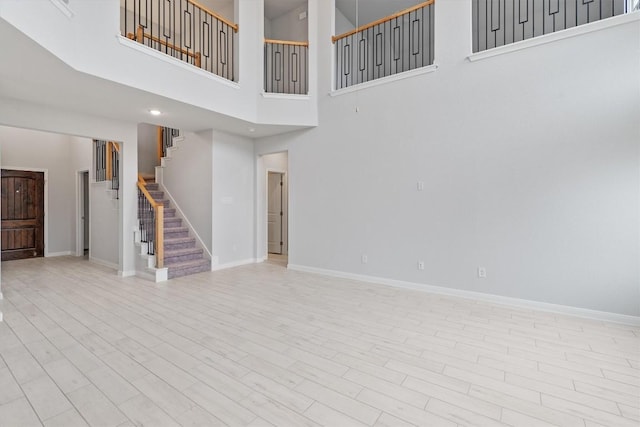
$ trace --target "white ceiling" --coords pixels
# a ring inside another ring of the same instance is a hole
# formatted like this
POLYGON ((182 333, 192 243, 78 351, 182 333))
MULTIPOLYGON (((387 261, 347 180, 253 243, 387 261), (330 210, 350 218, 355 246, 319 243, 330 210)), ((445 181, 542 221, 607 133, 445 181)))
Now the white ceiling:
POLYGON ((426 0, 335 0, 336 8, 355 26, 361 26, 399 11, 423 2, 426 0))
POLYGON ((280 126, 256 124, 183 103, 150 93, 85 74, 73 69, 2 19, 0 19, 0 51, 2 55, 0 62, 0 99, 14 99, 56 109, 133 123, 149 123, 174 127, 192 131, 198 131, 212 128, 249 137, 255 138, 288 132, 303 128, 295 126, 280 126), (150 116, 148 112, 149 105, 159 109, 165 114, 157 118, 150 116))

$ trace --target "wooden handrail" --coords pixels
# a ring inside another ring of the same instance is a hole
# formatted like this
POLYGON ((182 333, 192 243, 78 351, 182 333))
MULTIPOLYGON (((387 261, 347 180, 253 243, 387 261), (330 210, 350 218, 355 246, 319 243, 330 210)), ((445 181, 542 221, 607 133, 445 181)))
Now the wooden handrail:
POLYGON ((113 175, 112 174, 112 152, 111 154, 112 146, 113 142, 107 140, 105 154, 106 158, 105 177, 107 180, 111 180, 113 175))
POLYGON ((264 42, 270 44, 279 44, 297 46, 302 46, 306 47, 310 46, 308 41, 303 42, 291 41, 280 40, 272 39, 266 39, 265 37, 264 42))
POLYGON ((187 2, 197 7, 211 15, 226 24, 233 28, 236 33, 238 32, 239 28, 238 24, 236 24, 228 20, 217 13, 208 8, 193 0, 187 0, 187 2))
POLYGON ((383 23, 394 19, 418 9, 435 3, 435 0, 429 0, 424 2, 408 8, 404 9, 393 14, 382 18, 362 26, 355 28, 355 29, 336 36, 332 36, 332 42, 334 43, 339 40, 367 29, 383 23))
POLYGON ((158 163, 161 163, 161 160, 163 156, 163 127, 159 126, 157 128, 157 153, 158 163))
POLYGON ((159 207, 163 207, 163 205, 155 201, 148 191, 145 187, 146 182, 144 180, 140 175, 138 180, 137 185, 140 190, 143 194, 152 207, 155 209, 159 207))
POLYGON ((150 34, 144 33, 144 26, 139 25, 135 35, 132 33, 127 33, 127 38, 136 41, 140 43, 144 43, 144 37, 158 43, 168 48, 179 52, 190 57, 194 58, 194 65, 201 69, 201 52, 191 52, 159 38, 150 34))
POLYGON ((107 181, 113 178, 113 168, 112 149, 119 153, 120 151, 119 144, 113 141, 107 141, 106 150, 106 169, 105 167, 107 181))

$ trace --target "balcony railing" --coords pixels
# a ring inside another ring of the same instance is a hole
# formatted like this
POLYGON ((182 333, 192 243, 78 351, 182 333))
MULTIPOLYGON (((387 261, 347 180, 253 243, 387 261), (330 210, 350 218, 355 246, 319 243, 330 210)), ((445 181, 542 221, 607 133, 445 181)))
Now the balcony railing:
POLYGON ((264 86, 265 92, 274 93, 297 94, 308 94, 308 42, 298 42, 266 39, 264 50, 264 86))
POLYGON ((230 22, 218 14, 193 0, 121 0, 122 10, 122 32, 129 38, 157 50, 232 81, 236 78, 234 60, 235 38, 238 31, 238 25, 230 22))
POLYGON ((551 33, 618 15, 623 14, 625 10, 625 0, 473 0, 472 8, 473 18, 473 51, 478 52, 551 33))
POLYGON ((339 89, 433 64, 434 52, 434 0, 430 0, 332 38, 336 46, 335 51, 336 77, 335 88, 339 89))
POLYGON ((173 146, 173 138, 181 136, 179 129, 175 129, 167 127, 157 126, 157 150, 158 162, 160 162, 162 158, 167 156, 167 150, 173 146))

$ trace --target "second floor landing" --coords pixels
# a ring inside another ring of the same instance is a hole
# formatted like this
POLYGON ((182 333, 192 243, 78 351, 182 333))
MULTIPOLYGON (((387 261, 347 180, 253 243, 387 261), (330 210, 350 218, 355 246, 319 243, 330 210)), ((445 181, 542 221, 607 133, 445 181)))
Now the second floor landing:
MULTIPOLYGON (((164 124, 193 130, 212 129, 256 138, 317 126, 316 82, 310 79, 308 94, 264 94, 262 69, 263 35, 263 9, 254 5, 263 2, 239 1, 237 8, 239 18, 245 25, 244 31, 238 34, 237 62, 243 66, 238 68, 233 81, 214 74, 144 45, 123 35, 121 25, 121 3, 117 0, 76 1, 40 0, 27 2, 10 0, 0 2, 0 51, 4 52, 0 69, 0 97, 132 123, 157 121, 164 124), (160 110, 161 117, 153 118, 149 110, 160 110)), ((315 67, 315 55, 309 55, 309 65, 315 67)))

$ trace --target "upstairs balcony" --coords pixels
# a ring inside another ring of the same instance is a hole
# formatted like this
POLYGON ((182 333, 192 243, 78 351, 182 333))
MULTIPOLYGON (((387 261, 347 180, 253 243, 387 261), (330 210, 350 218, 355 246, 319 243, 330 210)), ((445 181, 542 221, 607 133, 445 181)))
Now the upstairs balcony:
POLYGON ((238 25, 232 22, 213 10, 194 0, 174 1, 146 0, 121 0, 121 34, 130 39, 231 81, 236 81, 235 47, 237 42, 238 25))
MULTIPOLYGON (((128 38, 156 50, 231 81, 237 81, 238 35, 239 25, 222 14, 195 0, 171 1, 147 0, 121 0, 121 33, 128 38)), ((297 36, 291 33, 306 33, 306 2, 291 3, 294 7, 282 13, 282 5, 272 12, 271 0, 266 0, 265 5, 265 22, 264 55, 264 92, 271 93, 307 95, 309 90, 308 43, 307 37, 297 36), (281 20, 292 13, 305 15, 303 31, 291 29, 291 25, 283 26, 277 24, 275 29, 268 22, 272 20, 281 20), (270 38, 272 33, 278 35, 281 39, 270 38)), ((233 3, 230 2, 222 7, 228 12, 233 10, 233 3)))
POLYGON ((74 109, 80 97, 95 96, 94 115, 149 123, 149 109, 165 111, 162 124, 194 130, 213 128, 254 138, 313 127, 318 124, 318 104, 322 97, 435 70, 448 61, 474 60, 536 43, 578 34, 581 28, 600 28, 612 17, 637 10, 639 0, 475 0, 447 3, 437 0, 398 0, 391 2, 369 2, 362 0, 293 0, 287 3, 271 0, 108 0, 87 2, 78 0, 0 1, 0 19, 31 40, 5 51, 5 69, 14 65, 11 77, 18 83, 4 85, 12 98, 74 109), (46 71, 22 63, 46 56, 46 71), (38 90, 45 80, 57 82, 51 93, 38 90), (118 102, 126 93, 127 103, 118 102), (27 74, 31 83, 25 84, 27 74))

